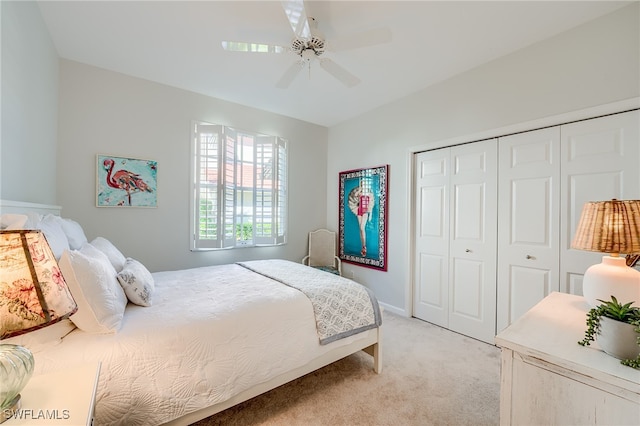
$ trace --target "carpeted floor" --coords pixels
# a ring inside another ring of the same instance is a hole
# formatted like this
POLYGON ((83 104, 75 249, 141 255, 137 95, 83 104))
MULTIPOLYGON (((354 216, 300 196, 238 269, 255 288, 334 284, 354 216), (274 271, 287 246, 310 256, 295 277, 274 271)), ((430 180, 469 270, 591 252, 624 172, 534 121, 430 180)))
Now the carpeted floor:
POLYGON ((385 312, 383 322, 383 372, 379 375, 373 372, 371 357, 363 353, 358 353, 195 424, 199 426, 224 425, 280 425, 295 426, 318 425, 421 425, 497 425, 499 421, 499 388, 500 350, 496 347, 449 331, 416 319, 410 319, 385 312))

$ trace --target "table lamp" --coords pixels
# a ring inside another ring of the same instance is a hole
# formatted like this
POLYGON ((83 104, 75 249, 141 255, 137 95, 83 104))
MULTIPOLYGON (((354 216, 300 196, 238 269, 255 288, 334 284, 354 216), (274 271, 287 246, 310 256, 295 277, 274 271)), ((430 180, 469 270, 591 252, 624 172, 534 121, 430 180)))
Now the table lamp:
MULTIPOLYGON (((37 330, 65 319, 77 311, 77 306, 66 284, 46 238, 41 231, 31 230, 16 230, 14 231, 0 231, 0 340, 37 330)), ((11 344, 0 344, 0 424, 11 417, 20 407, 20 393, 30 378, 34 367, 33 354, 23 346, 11 344)))
POLYGON ((633 306, 640 306, 640 271, 627 266, 626 257, 619 254, 640 254, 640 200, 619 200, 613 199, 609 201, 586 202, 571 247, 575 249, 600 252, 609 254, 602 257, 602 262, 588 268, 583 277, 583 295, 592 308, 602 304, 599 300, 610 301, 613 295, 622 304, 633 302, 633 306))

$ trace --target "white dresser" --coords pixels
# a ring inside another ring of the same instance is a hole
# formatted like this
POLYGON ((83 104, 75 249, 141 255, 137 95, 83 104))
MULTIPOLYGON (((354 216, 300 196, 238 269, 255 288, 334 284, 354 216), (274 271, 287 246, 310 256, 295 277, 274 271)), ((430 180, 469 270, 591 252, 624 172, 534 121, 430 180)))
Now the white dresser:
POLYGON ((586 326, 586 314, 590 308, 583 297, 555 292, 549 295, 520 318, 496 336, 496 344, 502 349, 501 370, 500 425, 640 425, 640 371, 620 364, 619 360, 608 355, 599 349, 596 342, 586 348, 576 343, 583 339, 586 326))

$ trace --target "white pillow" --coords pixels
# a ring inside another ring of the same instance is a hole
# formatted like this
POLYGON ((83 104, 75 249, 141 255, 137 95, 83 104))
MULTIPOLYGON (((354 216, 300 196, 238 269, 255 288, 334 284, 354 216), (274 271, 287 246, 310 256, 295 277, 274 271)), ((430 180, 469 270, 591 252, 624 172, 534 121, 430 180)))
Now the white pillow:
POLYGON ((41 214, 34 212, 26 212, 26 215, 28 219, 25 225, 24 224, 24 229, 37 229, 37 224, 41 221, 43 217, 41 214))
POLYGON ((127 302, 126 295, 116 279, 116 273, 107 256, 91 245, 86 242, 80 250, 68 250, 64 252, 59 262, 60 268, 79 309, 71 318, 75 325, 83 331, 93 333, 113 333, 119 330, 127 302))
POLYGON ((67 237, 70 249, 77 250, 81 248, 83 244, 87 242, 87 239, 83 230, 80 224, 72 219, 64 218, 60 218, 60 223, 64 233, 67 237))
POLYGON ((140 306, 151 306, 151 299, 154 288, 154 280, 152 275, 149 271, 143 264, 136 260, 131 258, 127 258, 123 270, 118 273, 117 278, 125 293, 129 301, 140 306))
POLYGON ((123 269, 126 259, 124 255, 108 240, 102 237, 98 237, 91 241, 91 245, 95 247, 106 255, 109 260, 117 272, 119 272, 123 269))
POLYGON ((42 231, 46 238, 56 259, 59 259, 64 251, 69 249, 69 243, 60 223, 60 218, 52 214, 47 214, 36 224, 36 228, 42 231))
POLYGON ((2 214, 0 217, 0 229, 12 230, 25 229, 24 227, 28 220, 28 216, 20 214, 2 214))

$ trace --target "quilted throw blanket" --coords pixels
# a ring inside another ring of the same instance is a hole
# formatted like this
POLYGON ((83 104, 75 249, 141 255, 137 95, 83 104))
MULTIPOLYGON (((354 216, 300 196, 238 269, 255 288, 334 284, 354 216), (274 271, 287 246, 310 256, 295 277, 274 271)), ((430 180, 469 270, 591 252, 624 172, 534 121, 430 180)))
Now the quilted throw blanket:
POLYGON ((310 300, 313 307, 320 344, 324 345, 334 341, 381 325, 382 319, 378 303, 375 297, 369 289, 351 280, 297 263, 278 259, 238 262, 238 264, 252 271, 282 283, 298 290, 305 294, 310 300))

